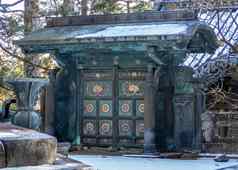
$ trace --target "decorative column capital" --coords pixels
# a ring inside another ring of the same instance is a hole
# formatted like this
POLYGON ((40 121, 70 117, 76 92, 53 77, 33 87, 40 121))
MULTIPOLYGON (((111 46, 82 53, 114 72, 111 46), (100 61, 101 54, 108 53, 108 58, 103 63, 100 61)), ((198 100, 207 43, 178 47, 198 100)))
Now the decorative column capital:
POLYGON ((159 88, 159 81, 161 68, 162 67, 158 66, 155 71, 154 76, 154 82, 155 90, 157 91, 159 88))
POLYGON ((150 59, 152 59, 152 61, 156 63, 156 64, 160 66, 160 65, 164 65, 164 63, 159 59, 157 54, 158 52, 158 47, 156 46, 148 46, 147 49, 147 54, 150 59))

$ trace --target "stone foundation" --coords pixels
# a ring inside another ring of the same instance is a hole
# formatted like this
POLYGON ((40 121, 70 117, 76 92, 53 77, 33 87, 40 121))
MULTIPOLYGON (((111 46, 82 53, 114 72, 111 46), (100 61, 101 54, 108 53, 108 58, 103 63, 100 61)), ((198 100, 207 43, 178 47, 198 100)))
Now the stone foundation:
POLYGON ((57 145, 57 141, 54 137, 31 130, 15 126, 8 124, 0 124, 0 139, 1 143, 0 148, 0 168, 8 167, 31 166, 46 164, 53 164, 56 159, 57 145))
POLYGON ((202 120, 203 142, 203 149, 202 147, 203 152, 216 153, 230 153, 237 154, 238 152, 238 112, 221 112, 209 111, 211 112, 207 112, 202 115, 202 120))

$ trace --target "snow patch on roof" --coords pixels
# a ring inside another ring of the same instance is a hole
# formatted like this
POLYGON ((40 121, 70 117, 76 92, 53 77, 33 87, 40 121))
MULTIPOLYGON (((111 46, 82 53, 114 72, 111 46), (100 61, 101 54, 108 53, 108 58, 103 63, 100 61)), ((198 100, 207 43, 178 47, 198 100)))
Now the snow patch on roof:
POLYGON ((5 132, 0 132, 0 138, 8 138, 13 137, 17 137, 19 136, 13 133, 5 132))
POLYGON ((89 34, 85 34, 77 36, 75 37, 78 38, 88 38, 113 37, 117 37, 136 36, 141 36, 166 35, 187 34, 188 25, 184 24, 157 24, 151 25, 147 24, 149 25, 138 25, 116 26, 112 26, 99 31, 94 33, 89 34))

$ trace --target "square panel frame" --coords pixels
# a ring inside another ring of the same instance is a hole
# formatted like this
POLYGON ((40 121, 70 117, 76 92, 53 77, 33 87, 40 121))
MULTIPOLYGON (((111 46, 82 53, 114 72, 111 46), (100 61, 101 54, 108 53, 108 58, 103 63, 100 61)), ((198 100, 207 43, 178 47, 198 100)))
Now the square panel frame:
MULTIPOLYGON (((85 95, 83 90, 85 85, 84 85, 86 81, 97 81, 94 79, 90 79, 82 80, 82 89, 81 98, 82 104, 84 100, 96 100, 96 103, 97 111, 95 119, 97 128, 97 133, 95 136, 96 144, 92 144, 92 145, 103 146, 119 146, 121 145, 126 147, 134 143, 136 145, 138 140, 143 140, 143 137, 139 136, 136 135, 136 121, 139 120, 143 120, 143 117, 138 115, 136 112, 137 106, 136 107, 137 101, 142 101, 144 100, 144 96, 137 95, 133 96, 120 96, 119 93, 119 82, 123 80, 128 80, 126 79, 120 79, 120 78, 116 76, 112 79, 114 80, 107 79, 104 81, 111 81, 112 83, 112 96, 89 96, 85 95), (131 100, 132 102, 132 107, 131 111, 132 113, 130 116, 126 117, 120 116, 119 111, 119 101, 122 100, 131 100), (107 136, 100 134, 100 121, 102 121, 103 120, 112 120, 113 134, 112 136, 107 136), (129 135, 119 135, 119 120, 127 120, 133 123, 131 125, 132 133, 129 135), (101 114, 100 113, 100 107, 99 107, 105 100, 105 104, 106 102, 111 100, 112 102, 112 116, 108 116, 101 114), (101 141, 113 141, 113 145, 109 142, 108 145, 104 142, 101 141), (123 144, 119 144, 120 140, 124 141, 128 140, 128 143, 124 142, 123 144)), ((121 70, 115 70, 114 73, 115 74, 119 75, 121 70)), ((141 79, 135 80, 137 79, 133 79, 133 81, 144 81, 144 78, 139 78, 141 79)), ((88 117, 85 117, 81 114, 82 115, 81 119, 83 122, 83 120, 88 117)), ((99 82, 105 80, 101 79, 100 78, 99 82)), ((84 138, 84 135, 82 135, 82 138, 84 138)), ((143 74, 139 74, 142 75, 141 77, 143 76, 143 74)), ((83 130, 83 128, 80 129, 83 130)))

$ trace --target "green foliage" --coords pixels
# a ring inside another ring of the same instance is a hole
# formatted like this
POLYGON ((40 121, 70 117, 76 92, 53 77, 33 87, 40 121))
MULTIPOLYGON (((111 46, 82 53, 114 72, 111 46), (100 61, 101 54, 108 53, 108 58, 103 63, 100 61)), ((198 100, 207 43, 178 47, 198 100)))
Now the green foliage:
MULTIPOLYGON (((13 59, 10 61, 8 61, 7 57, 6 59, 6 55, 2 54, 0 54, 1 65, 0 70, 0 77, 2 78, 5 77, 11 77, 13 78, 18 77, 22 77, 23 75, 23 63, 13 59)), ((4 85, 4 84, 1 79, 0 86, 0 101, 3 101, 14 96, 13 92, 8 90, 4 85)))
MULTIPOLYGON (((40 65, 44 67, 45 68, 51 69, 55 69, 56 68, 56 64, 53 58, 55 58, 51 55, 45 54, 46 55, 42 54, 40 57, 40 65)), ((41 76, 46 77, 48 76, 48 72, 45 72, 44 74, 44 70, 42 70, 43 74, 43 75, 41 76)))
POLYGON ((59 5, 58 11, 57 11, 60 15, 65 16, 67 16, 68 13, 63 6, 63 4, 59 5))
MULTIPOLYGON (((93 6, 92 7, 92 12, 98 14, 119 13, 124 13, 128 11, 128 7, 126 1, 114 0, 97 0, 93 6)), ((143 0, 134 0, 130 1, 129 2, 129 11, 134 12, 143 11, 152 9, 151 4, 149 1, 143 0)))
POLYGON ((119 4, 118 6, 115 0, 100 0, 96 2, 93 8, 92 7, 93 12, 98 13, 104 13, 102 14, 113 13, 119 12, 123 9, 120 7, 119 8, 119 4))
POLYGON ((151 10, 152 8, 151 4, 149 2, 141 1, 132 8, 134 12, 135 11, 142 12, 142 11, 151 10))
POLYGON ((8 64, 10 65, 2 65, 0 68, 0 76, 3 77, 19 77, 23 76, 23 66, 21 64, 17 63, 15 64, 17 65, 8 64))
POLYGON ((22 32, 24 30, 23 21, 22 22, 23 18, 19 16, 14 15, 7 18, 7 27, 8 25, 7 31, 9 32, 7 32, 9 36, 13 36, 18 32, 22 32))

